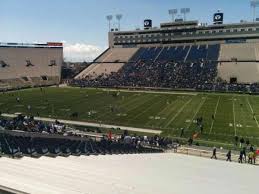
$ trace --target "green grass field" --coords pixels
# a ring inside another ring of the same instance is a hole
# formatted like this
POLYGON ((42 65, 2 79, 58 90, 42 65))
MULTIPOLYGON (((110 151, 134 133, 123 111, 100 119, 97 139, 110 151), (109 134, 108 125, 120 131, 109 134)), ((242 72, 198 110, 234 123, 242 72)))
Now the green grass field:
POLYGON ((42 93, 39 88, 0 94, 0 109, 2 113, 20 113, 36 115, 38 113, 43 117, 49 117, 63 119, 72 119, 71 114, 75 112, 79 112, 79 117, 73 120, 87 121, 92 122, 109 124, 162 130, 164 136, 179 136, 181 132, 180 128, 186 128, 184 136, 186 138, 190 137, 194 132, 198 130, 195 121, 197 117, 203 117, 204 129, 204 133, 199 138, 206 141, 216 141, 224 143, 233 143, 235 135, 248 139, 254 144, 259 145, 259 96, 255 96, 231 94, 193 93, 148 93, 120 91, 119 95, 116 97, 117 92, 100 89, 59 88, 45 88, 42 93), (20 104, 15 101, 18 95, 21 100, 20 104), (31 106, 31 110, 26 109, 29 104, 31 106), (215 120, 214 122, 211 115, 215 115, 215 120))

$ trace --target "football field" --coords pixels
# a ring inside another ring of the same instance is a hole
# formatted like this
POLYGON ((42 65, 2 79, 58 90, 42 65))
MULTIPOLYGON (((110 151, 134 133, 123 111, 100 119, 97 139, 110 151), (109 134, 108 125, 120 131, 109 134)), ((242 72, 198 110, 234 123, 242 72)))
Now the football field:
POLYGON ((234 136, 243 137, 250 140, 254 144, 259 145, 259 96, 254 96, 238 94, 191 93, 163 92, 118 91, 102 89, 59 88, 44 88, 42 91, 38 88, 0 94, 0 109, 2 113, 21 113, 53 118, 74 120, 117 125, 162 130, 164 136, 170 136, 179 137, 181 133, 181 128, 185 128, 183 137, 188 138, 200 130, 196 123, 197 118, 202 117, 203 123, 203 134, 199 134, 198 138, 202 140, 212 141, 216 141, 224 143, 234 143, 234 136), (20 102, 16 101, 18 96, 20 102))

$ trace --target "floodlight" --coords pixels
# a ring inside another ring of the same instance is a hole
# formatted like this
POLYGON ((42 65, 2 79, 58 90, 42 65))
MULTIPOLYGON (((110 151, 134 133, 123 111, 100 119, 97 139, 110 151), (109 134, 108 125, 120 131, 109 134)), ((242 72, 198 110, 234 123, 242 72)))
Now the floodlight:
POLYGON ((250 5, 252 6, 250 7, 255 7, 259 6, 259 0, 251 0, 250 5))
POLYGON ((180 12, 182 12, 180 13, 184 15, 184 21, 186 21, 186 14, 190 13, 190 8, 181 8, 180 12))
POLYGON ((259 7, 259 0, 251 0, 250 5, 253 10, 253 20, 255 23, 256 15, 256 8, 259 7))
POLYGON ((114 18, 113 17, 112 15, 108 15, 107 17, 106 15, 106 19, 109 21, 110 21, 114 18))
POLYGON ((111 15, 107 15, 106 18, 108 21, 109 27, 109 31, 111 31, 111 22, 113 18, 113 16, 111 15))
POLYGON ((123 16, 122 14, 118 14, 117 13, 116 18, 118 21, 118 29, 120 32, 120 22, 123 16))
POLYGON ((176 9, 171 9, 168 11, 169 15, 173 16, 172 17, 172 21, 174 21, 175 16, 178 12, 178 10, 176 9))

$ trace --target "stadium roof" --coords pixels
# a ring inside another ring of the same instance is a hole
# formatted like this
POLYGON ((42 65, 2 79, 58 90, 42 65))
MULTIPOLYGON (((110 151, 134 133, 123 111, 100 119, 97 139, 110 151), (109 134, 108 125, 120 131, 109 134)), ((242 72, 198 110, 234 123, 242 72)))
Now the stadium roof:
POLYGON ((63 43, 57 42, 48 42, 43 44, 42 42, 42 44, 26 43, 6 43, 0 42, 0 47, 6 47, 23 48, 63 48, 63 43))
POLYGON ((141 194, 145 193, 150 194, 155 194, 159 193, 164 194, 196 194, 200 193, 221 194, 230 193, 241 194, 245 193, 254 194, 258 193, 257 185, 258 181, 259 168, 255 166, 243 165, 221 161, 212 160, 196 157, 174 154, 148 154, 144 155, 132 155, 104 156, 74 157, 64 158, 60 157, 56 158, 51 158, 43 157, 39 159, 25 158, 20 160, 16 160, 5 158, 0 158, 0 169, 1 173, 0 180, 1 186, 10 187, 17 190, 29 193, 69 193, 76 194, 83 193, 106 194, 122 193, 120 194, 132 193, 141 194))

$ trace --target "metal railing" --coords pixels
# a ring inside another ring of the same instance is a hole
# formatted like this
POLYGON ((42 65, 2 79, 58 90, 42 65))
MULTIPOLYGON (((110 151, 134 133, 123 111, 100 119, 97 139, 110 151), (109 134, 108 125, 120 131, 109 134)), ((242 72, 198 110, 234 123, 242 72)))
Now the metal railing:
MULTIPOLYGON (((201 157, 206 158, 210 158, 212 157, 212 153, 213 151, 209 149, 207 149, 192 147, 181 146, 179 147, 171 150, 168 152, 174 153, 187 155, 201 157)), ((220 150, 218 148, 216 156, 218 160, 226 161, 227 159, 227 150, 220 150)), ((231 156, 232 162, 239 162, 239 156, 240 156, 238 152, 233 150, 231 156)), ((248 163, 248 154, 247 152, 246 160, 243 160, 243 163, 248 163)), ((259 165, 259 163, 257 159, 256 161, 256 165, 259 165)))

